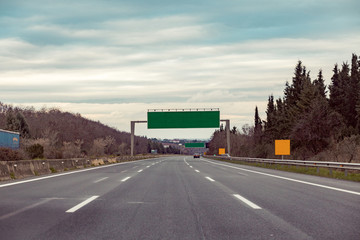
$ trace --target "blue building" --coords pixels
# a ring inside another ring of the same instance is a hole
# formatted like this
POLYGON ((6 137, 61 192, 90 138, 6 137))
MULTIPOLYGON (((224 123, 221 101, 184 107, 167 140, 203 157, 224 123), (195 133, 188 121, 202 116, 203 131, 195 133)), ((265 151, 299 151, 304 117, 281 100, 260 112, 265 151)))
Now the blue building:
POLYGON ((19 149, 20 143, 20 135, 19 133, 0 129, 0 147, 15 149, 19 149))

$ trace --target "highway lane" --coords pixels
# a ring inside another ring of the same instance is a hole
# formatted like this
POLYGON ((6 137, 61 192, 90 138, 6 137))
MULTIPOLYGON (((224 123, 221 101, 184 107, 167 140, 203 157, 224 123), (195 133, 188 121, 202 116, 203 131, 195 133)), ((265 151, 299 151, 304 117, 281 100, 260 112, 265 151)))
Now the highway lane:
POLYGON ((102 195, 120 185, 122 180, 126 177, 137 174, 138 169, 141 169, 162 159, 130 162, 110 165, 94 168, 85 169, 85 171, 69 172, 69 175, 62 175, 66 173, 30 178, 31 182, 20 183, 29 180, 22 180, 13 182, 22 184, 7 186, 12 183, 0 184, 0 233, 1 239, 31 239, 30 236, 34 235, 55 224, 64 217, 68 217, 64 212, 73 206, 91 196, 97 194, 102 195), (107 176, 108 178, 98 183, 97 181, 107 176), (50 176, 52 178, 45 178, 50 176), (38 181, 32 181, 39 179, 38 181))
POLYGON ((245 166, 204 159, 194 159, 190 157, 179 156, 132 162, 51 178, 9 186, 0 183, 0 239, 358 239, 360 232, 360 184, 348 182, 245 166), (342 192, 335 189, 348 190, 353 192, 342 192), (297 180, 302 182, 289 181, 285 178, 297 180), (307 182, 320 185, 319 186, 302 183, 307 182), (323 188, 323 184, 334 189, 323 188))
POLYGON ((187 161, 195 170, 199 170, 205 175, 210 176, 218 182, 218 186, 226 191, 240 192, 246 199, 253 201, 273 216, 279 217, 299 230, 308 234, 316 239, 357 239, 359 235, 360 213, 360 184, 352 182, 330 179, 307 175, 284 172, 268 169, 262 169, 246 166, 206 160, 202 161, 194 161, 187 161), (349 191, 351 192, 343 192, 342 190, 349 191))

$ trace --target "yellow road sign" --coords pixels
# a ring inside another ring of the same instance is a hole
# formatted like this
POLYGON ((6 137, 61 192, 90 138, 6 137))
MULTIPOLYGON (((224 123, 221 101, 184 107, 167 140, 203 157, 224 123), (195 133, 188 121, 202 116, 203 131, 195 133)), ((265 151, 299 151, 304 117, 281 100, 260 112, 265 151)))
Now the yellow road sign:
POLYGON ((290 155, 290 140, 275 140, 275 155, 290 155))
POLYGON ((219 148, 219 155, 224 154, 225 154, 225 148, 219 148))

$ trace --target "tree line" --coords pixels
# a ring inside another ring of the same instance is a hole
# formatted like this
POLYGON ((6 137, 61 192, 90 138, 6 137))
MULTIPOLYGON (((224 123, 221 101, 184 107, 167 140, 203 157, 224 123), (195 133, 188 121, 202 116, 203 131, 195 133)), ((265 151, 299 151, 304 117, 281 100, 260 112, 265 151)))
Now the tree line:
MULTIPOLYGON (((254 126, 244 125, 240 131, 235 127, 231 130, 232 155, 258 157, 274 157, 274 139, 291 139, 291 158, 322 160, 345 161, 359 161, 360 151, 360 59, 356 54, 352 54, 351 63, 343 62, 341 66, 335 63, 330 84, 327 88, 321 68, 313 81, 310 77, 310 73, 301 61, 297 63, 291 83, 286 82, 283 96, 275 100, 272 94, 268 98, 265 120, 261 120, 257 107, 255 107, 254 126)), ((214 132, 210 142, 210 153, 215 153, 220 144, 224 148, 225 131, 221 129, 214 132)))

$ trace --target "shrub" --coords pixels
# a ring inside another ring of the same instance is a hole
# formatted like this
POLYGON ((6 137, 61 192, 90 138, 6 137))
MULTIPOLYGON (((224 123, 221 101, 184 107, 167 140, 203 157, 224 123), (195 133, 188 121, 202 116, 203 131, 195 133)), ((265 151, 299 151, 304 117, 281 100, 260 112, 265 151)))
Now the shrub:
POLYGON ((83 144, 83 140, 77 140, 74 142, 68 142, 64 141, 63 143, 62 152, 63 158, 76 158, 81 157, 81 145, 83 144))
POLYGON ((44 149, 42 145, 38 144, 34 144, 26 148, 26 150, 29 155, 32 159, 39 158, 44 158, 44 149))
POLYGON ((12 161, 21 160, 21 154, 17 151, 7 148, 0 148, 0 161, 12 161))
POLYGON ((93 156, 97 156, 95 157, 102 156, 103 156, 105 152, 105 148, 107 144, 105 140, 106 139, 100 138, 93 140, 93 144, 90 153, 93 156))

